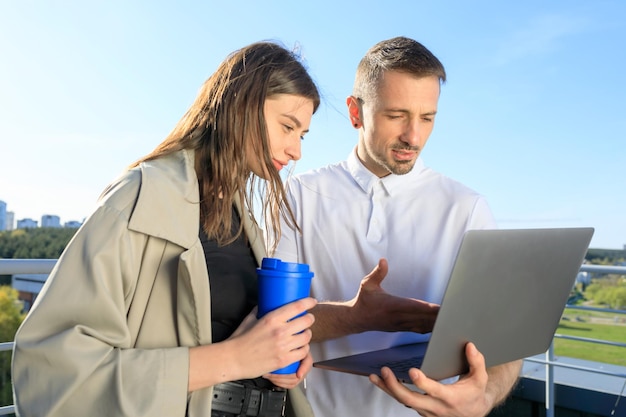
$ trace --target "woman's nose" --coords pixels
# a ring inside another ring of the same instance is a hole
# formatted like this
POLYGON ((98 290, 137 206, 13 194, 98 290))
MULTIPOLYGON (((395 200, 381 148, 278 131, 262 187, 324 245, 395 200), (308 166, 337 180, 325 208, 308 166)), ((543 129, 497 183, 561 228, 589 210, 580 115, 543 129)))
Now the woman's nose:
POLYGON ((298 161, 301 157, 301 138, 297 136, 297 139, 290 142, 289 146, 285 149, 285 152, 291 160, 298 161))

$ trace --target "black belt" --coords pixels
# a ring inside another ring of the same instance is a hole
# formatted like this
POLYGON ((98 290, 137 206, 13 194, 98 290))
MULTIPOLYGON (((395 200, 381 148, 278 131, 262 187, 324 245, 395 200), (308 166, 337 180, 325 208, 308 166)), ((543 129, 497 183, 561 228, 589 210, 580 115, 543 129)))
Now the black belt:
POLYGON ((276 417, 283 417, 284 413, 287 391, 280 389, 274 389, 260 388, 253 385, 244 384, 239 382, 228 382, 216 385, 213 388, 212 411, 214 415, 237 416, 276 417))

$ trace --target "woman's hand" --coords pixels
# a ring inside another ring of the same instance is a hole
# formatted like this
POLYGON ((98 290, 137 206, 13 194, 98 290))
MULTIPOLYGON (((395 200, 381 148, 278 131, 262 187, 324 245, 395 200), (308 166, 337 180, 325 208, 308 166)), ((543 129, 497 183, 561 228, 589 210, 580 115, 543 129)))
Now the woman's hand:
POLYGON ((295 387, 300 384, 311 369, 312 368, 313 360, 312 356, 309 351, 306 357, 302 360, 300 365, 296 373, 292 374, 273 374, 271 373, 263 375, 263 377, 271 381, 275 385, 282 388, 290 389, 295 387))
POLYGON ((288 304, 268 313, 260 319, 256 319, 254 311, 247 316, 230 338, 218 343, 189 348, 189 381, 188 388, 190 392, 223 382, 255 378, 266 374, 272 382, 281 387, 291 388, 301 381, 312 366, 312 359, 309 352, 309 345, 312 335, 310 328, 315 320, 313 314, 306 312, 317 304, 316 300, 309 297, 288 304), (298 361, 303 361, 296 374, 282 376, 268 375, 273 371, 298 361))
MULTIPOLYGON (((301 361, 310 356, 309 345, 312 335, 310 328, 315 319, 311 313, 302 314, 316 305, 317 301, 312 298, 305 298, 288 304, 268 313, 259 319, 254 318, 255 310, 250 314, 227 341, 232 343, 238 354, 241 371, 248 374, 242 378, 252 378, 269 373, 297 361, 301 361)), ((301 366, 296 374, 292 374, 290 378, 278 378, 283 384, 292 385, 296 379, 301 379, 310 369, 312 365, 312 358, 309 363, 301 366)), ((273 379, 276 374, 272 374, 273 379)))

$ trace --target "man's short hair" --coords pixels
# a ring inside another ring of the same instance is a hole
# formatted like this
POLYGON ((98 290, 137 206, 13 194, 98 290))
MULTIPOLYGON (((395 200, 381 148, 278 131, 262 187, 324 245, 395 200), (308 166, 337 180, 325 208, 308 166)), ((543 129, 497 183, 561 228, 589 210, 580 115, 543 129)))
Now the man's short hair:
POLYGON ((369 49, 358 65, 353 90, 353 96, 360 98, 369 98, 375 91, 384 71, 396 71, 408 73, 418 78, 433 76, 438 77, 440 83, 444 83, 446 79, 445 69, 440 61, 425 47, 420 43, 412 39, 404 37, 397 37, 381 41, 369 49))

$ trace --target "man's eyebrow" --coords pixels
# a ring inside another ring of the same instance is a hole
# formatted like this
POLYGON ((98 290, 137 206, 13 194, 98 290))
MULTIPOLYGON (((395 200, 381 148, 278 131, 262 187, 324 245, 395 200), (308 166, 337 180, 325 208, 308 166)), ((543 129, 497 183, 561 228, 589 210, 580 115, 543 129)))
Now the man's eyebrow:
MULTIPOLYGON (((410 113, 410 111, 406 109, 398 108, 389 108, 383 111, 388 112, 393 112, 406 113, 410 113)), ((424 113, 420 113, 420 116, 435 116, 437 113, 437 111, 435 110, 424 113)))

